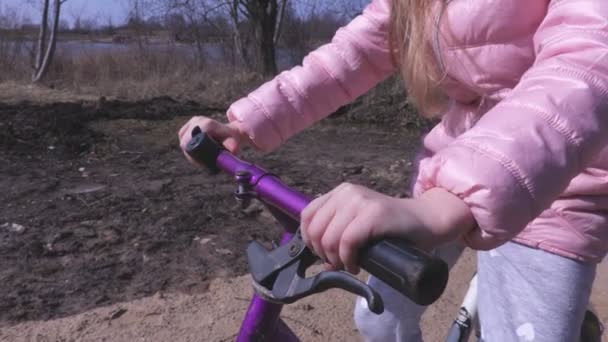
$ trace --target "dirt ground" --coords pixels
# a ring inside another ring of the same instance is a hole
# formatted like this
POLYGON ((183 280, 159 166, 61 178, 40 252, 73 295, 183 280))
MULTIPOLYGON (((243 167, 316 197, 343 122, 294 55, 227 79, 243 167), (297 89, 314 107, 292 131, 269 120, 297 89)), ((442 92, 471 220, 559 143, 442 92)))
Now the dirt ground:
MULTIPOLYGON (((222 110, 190 102, 176 102, 168 97, 137 102, 98 101, 39 104, 24 102, 0 105, 0 318, 0 341, 229 341, 234 339, 251 293, 244 250, 253 238, 265 242, 278 239, 281 233, 267 212, 257 205, 246 211, 239 209, 231 195, 234 183, 223 175, 211 176, 189 165, 182 156, 177 144, 176 131, 192 114, 223 118, 222 110)), ((353 121, 338 116, 300 134, 276 152, 264 156, 245 150, 242 156, 280 175, 285 182, 311 195, 324 192, 344 181, 360 183, 389 194, 406 196, 413 152, 419 144, 416 123, 400 123, 378 116, 353 121)), ((286 307, 283 318, 307 341, 350 341, 358 339, 351 317, 354 296, 333 290, 286 307)), ((474 255, 468 252, 454 269, 446 293, 425 315, 424 330, 427 341, 441 341, 454 315, 474 266, 474 255)), ((608 318, 607 281, 602 268, 594 294, 594 304, 604 323, 608 318)))

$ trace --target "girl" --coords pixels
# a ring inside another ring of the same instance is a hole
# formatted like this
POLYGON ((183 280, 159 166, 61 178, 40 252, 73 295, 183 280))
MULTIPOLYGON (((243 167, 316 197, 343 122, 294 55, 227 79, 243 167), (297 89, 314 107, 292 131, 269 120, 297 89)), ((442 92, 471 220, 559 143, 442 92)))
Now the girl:
MULTIPOLYGON (((460 241, 478 252, 479 311, 484 341, 577 341, 597 264, 608 251, 608 1, 602 0, 375 0, 352 22, 338 31, 331 43, 312 52, 300 66, 283 73, 231 106, 228 111, 228 125, 200 117, 192 118, 179 132, 182 147, 186 143, 195 124, 211 133, 235 153, 242 144, 250 144, 262 151, 271 151, 293 135, 352 100, 399 69, 409 92, 423 115, 441 115, 441 122, 424 139, 412 199, 393 198, 356 185, 344 184, 313 201, 302 214, 302 230, 305 241, 320 256, 335 267, 357 272, 356 250, 371 239, 389 235, 404 237, 425 248, 434 248, 452 265, 460 253, 460 241)), ((357 303, 355 320, 363 336, 370 341, 420 341, 418 323, 422 310, 373 277, 368 282, 381 293, 388 307, 380 317, 369 312, 362 301, 357 303)))

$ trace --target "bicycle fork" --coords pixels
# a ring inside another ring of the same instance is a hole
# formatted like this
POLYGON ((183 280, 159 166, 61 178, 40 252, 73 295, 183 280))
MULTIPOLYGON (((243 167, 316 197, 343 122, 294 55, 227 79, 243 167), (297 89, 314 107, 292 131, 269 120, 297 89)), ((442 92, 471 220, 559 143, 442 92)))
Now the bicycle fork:
MULTIPOLYGON (((478 332, 477 311, 477 276, 475 273, 470 282, 469 287, 459 310, 458 314, 451 327, 446 338, 446 342, 468 342, 472 331, 475 330, 478 332)), ((478 340, 479 336, 477 336, 478 340)))

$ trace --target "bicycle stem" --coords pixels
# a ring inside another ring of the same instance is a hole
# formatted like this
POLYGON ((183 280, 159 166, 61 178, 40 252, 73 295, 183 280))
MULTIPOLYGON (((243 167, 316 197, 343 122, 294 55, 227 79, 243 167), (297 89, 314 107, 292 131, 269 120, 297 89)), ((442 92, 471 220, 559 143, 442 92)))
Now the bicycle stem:
POLYGON ((281 211, 293 219, 299 221, 301 211, 307 206, 311 199, 307 196, 286 186, 277 176, 253 164, 241 160, 227 151, 221 151, 217 157, 216 162, 217 167, 235 177, 240 172, 247 171, 251 177, 251 183, 260 200, 269 205, 281 211))

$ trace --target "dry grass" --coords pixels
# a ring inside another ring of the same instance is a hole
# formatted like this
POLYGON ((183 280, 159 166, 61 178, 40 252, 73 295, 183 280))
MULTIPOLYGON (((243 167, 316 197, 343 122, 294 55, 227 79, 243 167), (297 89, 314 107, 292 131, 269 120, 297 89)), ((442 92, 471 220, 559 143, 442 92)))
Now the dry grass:
MULTIPOLYGON (((100 52, 93 55, 81 54, 70 55, 58 53, 55 57, 45 83, 38 87, 28 87, 31 71, 26 58, 16 59, 12 53, 0 54, 0 80, 11 93, 10 88, 15 87, 21 90, 29 89, 37 95, 58 95, 62 92, 88 97, 104 97, 132 100, 161 96, 170 96, 177 99, 193 100, 216 105, 226 105, 260 84, 263 80, 255 74, 234 66, 223 64, 210 66, 201 63, 194 58, 176 49, 170 49, 159 51, 150 48, 133 46, 123 51, 100 52)), ((5 92, 0 98, 8 98, 5 92)), ((37 100, 36 96, 31 96, 32 100, 37 100)), ((19 98, 28 97, 24 94, 19 98)))
POLYGON ((126 51, 109 53, 105 52, 93 56, 65 57, 57 60, 47 82, 53 83, 62 88, 67 88, 79 93, 92 94, 100 96, 113 97, 129 100, 163 96, 169 96, 179 99, 187 99, 211 104, 224 105, 234 100, 261 81, 255 74, 249 73, 242 69, 227 65, 218 65, 212 66, 202 65, 192 58, 175 51, 159 51, 141 50, 134 48, 126 51))

